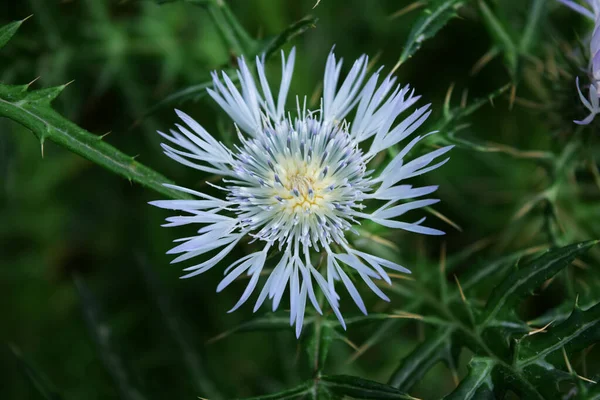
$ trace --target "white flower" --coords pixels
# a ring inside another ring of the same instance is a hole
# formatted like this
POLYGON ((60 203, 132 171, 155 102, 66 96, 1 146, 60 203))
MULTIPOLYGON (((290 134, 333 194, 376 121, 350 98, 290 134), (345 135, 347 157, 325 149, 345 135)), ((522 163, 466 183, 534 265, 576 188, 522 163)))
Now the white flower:
POLYGON ((586 17, 594 21, 594 29, 591 36, 589 45, 590 51, 589 73, 591 77, 591 81, 589 85, 588 98, 586 99, 581 90, 578 76, 576 79, 576 84, 579 96, 583 104, 591 113, 585 119, 573 122, 582 125, 586 125, 592 122, 596 115, 600 113, 600 26, 600 0, 585 0, 589 8, 583 6, 572 0, 558 0, 558 1, 586 17))
POLYGON ((287 287, 290 295, 290 325, 296 324, 296 335, 300 334, 308 298, 317 312, 322 313, 315 294, 318 285, 343 327, 345 323, 340 313, 336 282, 341 281, 360 310, 366 314, 366 308, 351 276, 361 278, 371 290, 384 300, 390 301, 373 281, 382 279, 391 284, 386 269, 408 273, 407 269, 395 263, 353 248, 346 235, 364 218, 387 227, 436 236, 444 233, 422 225, 424 218, 413 223, 395 220, 408 211, 434 204, 438 199, 407 200, 427 196, 436 190, 437 186, 413 187, 402 182, 443 165, 449 158, 434 162, 449 151, 451 146, 441 148, 410 161, 405 159, 409 151, 427 135, 413 135, 430 114, 429 105, 418 108, 396 124, 397 118, 419 99, 408 86, 395 85, 395 77, 387 76, 379 83, 379 71, 367 78, 367 56, 357 59, 346 78, 340 83, 341 62, 331 52, 326 64, 321 107, 317 110, 306 110, 306 97, 302 103, 296 98, 296 116, 286 114, 285 105, 294 67, 295 49, 286 60, 282 52, 282 81, 275 99, 267 81, 263 63, 257 57, 258 84, 243 58, 239 59, 240 91, 225 73, 213 73, 214 89, 207 92, 231 118, 238 129, 239 145, 230 150, 214 138, 198 123, 181 111, 176 112, 187 126, 179 125, 169 134, 160 133, 169 143, 162 144, 166 154, 178 162, 199 170, 223 176, 224 199, 176 186, 171 187, 196 196, 198 200, 167 200, 150 202, 155 206, 181 212, 185 215, 169 217, 165 226, 199 224, 198 236, 180 239, 170 254, 181 254, 172 262, 181 262, 213 251, 217 254, 185 270, 187 278, 206 272, 225 258, 244 237, 262 244, 262 249, 239 259, 225 269, 225 277, 217 287, 218 293, 242 274, 249 275, 249 283, 232 311, 241 306, 255 290, 266 264, 271 268, 254 308, 255 312, 268 297, 276 310, 287 287), (367 165, 376 155, 402 141, 409 141, 378 176, 367 165), (366 202, 380 205, 374 210, 365 210, 366 202), (268 254, 275 254, 273 262, 266 262, 268 254), (353 121, 346 119, 351 111, 355 111, 353 121))

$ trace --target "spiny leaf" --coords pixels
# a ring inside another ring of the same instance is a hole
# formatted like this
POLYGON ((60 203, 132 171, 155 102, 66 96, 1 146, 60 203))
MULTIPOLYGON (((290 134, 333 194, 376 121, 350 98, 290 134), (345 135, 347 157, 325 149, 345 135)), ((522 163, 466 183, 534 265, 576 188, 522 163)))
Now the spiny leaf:
POLYGON ((478 0, 479 7, 483 21, 491 35, 495 39, 497 46, 501 48, 504 53, 504 57, 509 73, 513 79, 515 79, 517 70, 518 54, 517 48, 503 23, 499 20, 489 7, 484 0, 478 0))
POLYGON ((184 193, 164 186, 169 180, 160 174, 138 162, 116 149, 101 138, 87 131, 68 120, 55 111, 51 106, 51 102, 59 95, 66 85, 43 89, 30 91, 27 85, 12 86, 0 84, 0 117, 6 117, 19 123, 33 132, 43 145, 45 140, 48 139, 89 160, 125 178, 138 183, 170 198, 182 199, 192 197, 184 193))
POLYGON ((315 27, 318 20, 318 18, 308 15, 288 27, 279 34, 264 41, 262 48, 258 53, 260 54, 264 54, 266 58, 269 58, 273 53, 295 37, 303 33, 307 30, 315 27))
POLYGON ((518 368, 524 368, 529 365, 536 363, 538 364, 543 363, 545 368, 547 368, 547 358, 553 356, 561 356, 555 352, 559 352, 564 348, 568 356, 600 340, 600 303, 583 312, 579 307, 575 307, 570 317, 562 323, 554 327, 548 329, 542 334, 528 336, 519 342, 516 360, 518 368))
POLYGON ((312 332, 310 334, 306 348, 310 365, 313 370, 317 373, 324 367, 330 345, 333 342, 334 336, 333 328, 329 324, 324 322, 321 318, 317 317, 313 326, 312 332))
POLYGON ((484 357, 473 357, 469 363, 468 368, 468 375, 463 379, 458 387, 449 395, 443 398, 446 400, 491 400, 496 398, 493 393, 494 385, 492 381, 491 373, 496 365, 496 361, 490 358, 484 357))
POLYGON ((343 395, 358 399, 403 399, 412 400, 414 398, 399 390, 391 386, 364 379, 358 377, 343 375, 335 376, 321 376, 319 384, 334 394, 339 395, 343 395))
MULTIPOLYGON (((269 39, 264 40, 262 46, 256 50, 252 52, 244 54, 247 58, 247 63, 253 63, 256 55, 265 55, 265 60, 270 58, 277 50, 291 40, 296 36, 301 34, 310 28, 315 26, 318 19, 311 16, 307 16, 291 25, 279 34, 269 39)), ((205 82, 182 89, 171 94, 150 108, 145 112, 144 117, 167 105, 180 104, 187 101, 198 101, 206 95, 206 89, 213 86, 212 80, 207 79, 205 82)), ((223 68, 222 71, 226 73, 234 83, 238 80, 237 74, 230 68, 223 68)))
MULTIPOLYGON (((289 330, 289 314, 284 312, 276 312, 274 313, 268 313, 263 316, 255 318, 251 320, 241 324, 236 327, 218 335, 215 337, 209 340, 209 342, 214 342, 229 336, 234 333, 241 332, 273 330, 280 330, 284 329, 289 330)), ((304 319, 303 327, 305 327, 313 323, 315 317, 309 316, 304 319)))
POLYGON ((401 390, 409 391, 434 365, 443 360, 446 360, 450 353, 451 343, 451 337, 456 328, 448 327, 437 331, 426 339, 424 342, 419 345, 407 356, 403 359, 401 364, 389 380, 389 384, 401 390))
POLYGON ((451 18, 455 16, 458 9, 467 2, 465 0, 438 0, 430 3, 429 7, 424 10, 424 15, 415 22, 410 34, 394 70, 417 52, 424 41, 431 38, 442 28, 446 25, 451 18))
POLYGON ((208 379, 205 366, 203 361, 199 356, 188 331, 182 321, 177 309, 173 305, 169 295, 161 285, 158 278, 146 260, 141 260, 137 264, 139 265, 143 276, 151 296, 155 301, 160 312, 161 321, 179 347, 182 361, 197 391, 210 398, 221 398, 222 396, 218 391, 213 383, 208 379))
POLYGON ((547 10, 546 0, 533 0, 532 2, 530 11, 527 16, 527 21, 519 46, 520 51, 525 54, 528 53, 533 44, 535 39, 539 36, 540 29, 539 29, 543 14, 548 11, 547 10))
POLYGON ((98 351, 107 371, 112 377, 122 398, 128 400, 144 400, 145 398, 137 388, 133 386, 127 370, 121 357, 116 351, 110 332, 110 328, 104 323, 101 313, 100 307, 93 293, 91 292, 83 278, 74 275, 74 282, 82 304, 83 313, 90 333, 97 345, 98 351))
POLYGON ((1 27, 0 28, 0 49, 4 47, 12 37, 17 31, 23 22, 29 18, 28 16, 27 18, 18 21, 14 21, 1 27))
POLYGON ((39 394, 42 397, 47 400, 59 400, 63 397, 55 391, 48 382, 47 378, 23 356, 20 350, 16 346, 10 345, 10 349, 17 360, 19 365, 39 394))
POLYGON ((503 282, 494 289, 482 314, 480 320, 480 330, 489 325, 493 324, 495 320, 515 320, 515 307, 520 300, 532 292, 540 286, 548 279, 567 266, 578 256, 584 253, 597 243, 597 241, 589 241, 551 250, 528 264, 517 271, 510 274, 505 278, 503 282))
POLYGON ((302 398, 313 390, 313 386, 311 381, 307 381, 296 387, 277 393, 266 395, 248 398, 242 400, 290 400, 295 399, 302 398))

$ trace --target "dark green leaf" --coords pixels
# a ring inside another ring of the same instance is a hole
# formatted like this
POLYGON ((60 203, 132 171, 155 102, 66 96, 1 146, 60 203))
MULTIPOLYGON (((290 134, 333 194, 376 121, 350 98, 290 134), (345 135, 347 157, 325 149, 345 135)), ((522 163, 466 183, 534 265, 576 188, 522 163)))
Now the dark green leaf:
POLYGON ((311 380, 296 387, 278 393, 267 395, 248 398, 242 400, 289 400, 301 398, 305 395, 309 393, 314 390, 311 380))
POLYGON ((0 27, 0 49, 4 47, 12 37, 17 31, 21 25, 29 17, 19 21, 15 21, 0 27))
POLYGON ((318 385, 322 385, 328 390, 337 395, 343 395, 358 399, 406 399, 410 400, 414 398, 399 390, 394 387, 357 377, 344 375, 338 375, 334 376, 322 376, 318 385))
POLYGON ((62 397, 56 391, 48 381, 44 374, 35 367, 24 357, 19 349, 15 345, 10 345, 10 349, 17 360, 20 367, 29 380, 41 397, 47 400, 60 400, 62 397))
MULTIPOLYGON (((250 64, 254 63, 254 56, 265 54, 265 61, 276 51, 296 36, 301 34, 310 28, 315 26, 318 19, 310 16, 307 16, 288 27, 278 35, 264 41, 262 46, 258 49, 244 55, 248 56, 247 62, 250 64)), ((184 88, 171 94, 147 110, 144 114, 144 117, 167 105, 174 105, 183 103, 187 101, 198 101, 206 95, 206 89, 212 87, 212 79, 205 82, 184 88)), ((234 84, 238 79, 237 75, 232 68, 223 68, 222 71, 228 74, 234 84)))
POLYGON ((518 58, 518 53, 517 48, 503 23, 499 20, 489 7, 484 0, 478 0, 479 7, 483 21, 495 42, 497 46, 503 50, 505 62, 512 78, 514 79, 516 75, 518 58))
POLYGON ((258 54, 264 54, 267 59, 276 51, 297 36, 303 33, 310 28, 315 28, 318 18, 308 15, 288 27, 279 34, 269 39, 265 40, 258 54))
POLYGON ((94 295, 88 287, 84 279, 78 276, 74 276, 74 282, 82 304, 83 313, 90 333, 97 346, 98 351, 107 371, 111 376, 117 388, 121 398, 128 400, 143 400, 146 398, 142 394, 133 384, 121 355, 117 352, 112 339, 111 328, 105 323, 101 313, 100 306, 94 295))
POLYGON ((416 383, 420 381, 425 374, 438 362, 446 360, 449 356, 451 349, 451 337, 455 329, 450 327, 448 328, 440 329, 430 336, 422 343, 415 348, 410 354, 403 359, 401 364, 389 380, 389 384, 401 390, 409 391, 416 383))
POLYGON ((423 14, 414 24, 410 34, 398 61, 397 66, 403 63, 417 52, 424 41, 431 38, 442 28, 447 24, 450 19, 456 15, 456 11, 466 3, 466 0, 438 0, 430 3, 427 9, 424 10, 423 14))
POLYGON ((318 373, 323 369, 330 346, 334 338, 334 332, 332 327, 321 319, 318 316, 313 325, 307 345, 306 349, 307 351, 310 365, 313 370, 318 373))
POLYGON ((484 357, 474 357, 470 362, 468 368, 468 375, 463 379, 458 387, 449 395, 443 398, 447 400, 488 400, 496 399, 493 392, 494 386, 491 375, 492 371, 497 364, 493 359, 484 357))
POLYGON ((511 273, 494 289, 480 318, 480 329, 484 328, 488 325, 493 325, 495 321, 508 321, 515 320, 515 307, 523 298, 541 286, 545 281, 570 264, 577 256, 581 255, 598 242, 596 241, 589 241, 551 250, 537 258, 525 266, 511 273))
POLYGON ((524 368, 532 364, 543 364, 544 368, 547 368, 549 360, 547 358, 552 356, 562 359, 562 354, 560 354, 563 348, 568 356, 593 344, 600 340, 600 304, 598 304, 583 312, 579 307, 576 307, 568 319, 555 327, 550 328, 545 332, 526 337, 519 342, 516 360, 518 368, 524 368))
POLYGON ((13 86, 0 84, 0 116, 14 120, 32 131, 41 142, 43 156, 43 146, 46 138, 65 148, 125 178, 138 183, 170 198, 191 198, 187 194, 164 186, 169 180, 160 174, 136 161, 118 150, 99 137, 83 129, 60 115, 51 107, 51 103, 67 85, 37 90, 29 91, 27 85, 13 86))

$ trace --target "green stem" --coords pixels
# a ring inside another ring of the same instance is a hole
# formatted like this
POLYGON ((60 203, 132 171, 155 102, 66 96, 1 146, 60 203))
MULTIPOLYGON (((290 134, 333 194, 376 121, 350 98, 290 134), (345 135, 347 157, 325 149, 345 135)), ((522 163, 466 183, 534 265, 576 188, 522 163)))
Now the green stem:
POLYGON ((140 184, 170 198, 179 199, 191 198, 191 196, 177 190, 164 186, 165 183, 171 183, 167 178, 131 158, 97 136, 85 130, 68 120, 51 108, 50 103, 67 85, 34 91, 27 91, 28 86, 9 86, 0 84, 0 117, 5 117, 19 123, 33 132, 40 141, 42 148, 42 157, 44 142, 48 139, 65 148, 129 180, 140 184))

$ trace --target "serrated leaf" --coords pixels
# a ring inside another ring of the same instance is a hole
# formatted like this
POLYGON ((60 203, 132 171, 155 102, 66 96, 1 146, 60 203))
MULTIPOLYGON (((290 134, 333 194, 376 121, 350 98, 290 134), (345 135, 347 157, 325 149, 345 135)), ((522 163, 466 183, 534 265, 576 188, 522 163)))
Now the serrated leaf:
POLYGON ((338 395, 347 396, 357 399, 400 399, 413 400, 414 398, 399 390, 391 386, 353 376, 341 375, 334 376, 322 376, 318 383, 334 394, 338 395))
POLYGON ((273 53, 295 37, 303 33, 308 29, 316 27, 316 23, 318 22, 318 18, 308 15, 292 24, 277 35, 265 40, 261 49, 257 54, 264 54, 266 58, 269 58, 273 53))
POLYGON ((557 326, 547 329, 543 334, 539 334, 526 337, 519 343, 516 360, 518 368, 524 368, 534 363, 538 364, 543 363, 547 369, 547 357, 552 355, 562 357, 562 354, 557 354, 557 352, 561 352, 563 348, 568 356, 581 350, 594 343, 600 341, 600 303, 583 312, 579 307, 575 308, 568 319, 557 326))
POLYGON ((17 31, 21 25, 29 17, 22 20, 12 22, 1 27, 0 28, 0 49, 4 47, 12 37, 17 31))
POLYGON ((523 298, 541 286, 545 281, 570 264, 577 256, 581 255, 598 242, 596 241, 589 241, 551 250, 530 262, 525 266, 509 274, 493 291, 479 320, 479 330, 497 321, 508 321, 515 320, 515 307, 523 298))
POLYGON ((74 283, 78 293, 89 332, 97 346, 100 357, 107 371, 111 376, 117 388, 121 398, 128 400, 144 400, 145 396, 133 385, 129 373, 121 356, 117 351, 112 340, 111 328, 105 324, 101 312, 100 306, 95 296, 88 287, 84 279, 78 276, 74 276, 74 283))
POLYGON ((489 7, 484 0, 479 0, 478 2, 481 15, 484 23, 492 37, 496 41, 496 45, 503 50, 505 62, 510 75, 513 79, 516 77, 518 58, 518 54, 517 47, 508 32, 504 24, 496 16, 489 7))
POLYGON ((438 0, 430 3, 428 7, 423 11, 424 15, 417 20, 414 24, 404 48, 396 65, 398 66, 414 55, 420 48, 424 41, 431 38, 453 18, 456 14, 456 10, 466 3, 466 0, 438 0))
POLYGON ((491 400, 496 399, 493 392, 494 386, 491 374, 496 365, 496 361, 490 358, 484 357, 475 357, 469 362, 468 369, 468 375, 463 379, 458 387, 450 394, 443 399, 448 400, 491 400))
POLYGON ((407 391, 411 390, 414 385, 421 380, 426 373, 436 364, 441 361, 447 359, 451 351, 451 337, 455 330, 452 326, 437 331, 429 336, 424 342, 420 344, 407 356, 403 359, 401 364, 393 374, 389 381, 390 385, 401 390, 407 391))
MULTIPOLYGON (((263 316, 255 318, 241 324, 236 327, 218 335, 215 337, 209 340, 209 342, 214 342, 225 338, 235 333, 244 332, 274 330, 289 330, 289 314, 282 311, 283 312, 268 313, 263 316)), ((314 316, 309 316, 304 319, 303 326, 305 327, 313 323, 315 318, 314 316)))
POLYGON ((307 343, 306 350, 308 354, 308 357, 311 368, 317 373, 324 367, 330 345, 333 342, 334 336, 333 328, 329 324, 325 323, 320 319, 317 319, 313 325, 313 328, 307 343))
MULTIPOLYGON (((314 27, 318 19, 311 16, 307 16, 291 25, 279 34, 269 39, 264 40, 257 50, 244 55, 248 56, 246 62, 250 64, 254 62, 254 56, 264 54, 267 61, 277 50, 291 40, 296 36, 301 34, 311 27, 314 27)), ((180 104, 187 101, 198 101, 207 94, 206 89, 212 87, 213 83, 208 77, 206 82, 184 88, 173 93, 168 96, 147 110, 144 114, 144 117, 167 105, 180 104)), ((221 70, 226 73, 231 79, 236 84, 238 77, 234 69, 228 68, 222 68, 221 70)))
POLYGON ((304 383, 291 389, 285 390, 284 391, 272 394, 254 397, 242 399, 245 400, 290 400, 295 399, 302 398, 313 390, 313 386, 311 380, 304 383))
POLYGON ((43 89, 30 91, 26 85, 13 86, 0 84, 0 117, 5 117, 19 123, 33 132, 42 144, 47 139, 123 177, 171 198, 192 198, 187 194, 164 186, 165 183, 171 183, 168 179, 151 169, 136 161, 109 144, 100 137, 89 132, 78 126, 62 116, 51 107, 51 103, 65 87, 65 85, 43 89))
POLYGON ((20 367, 40 396, 47 400, 59 400, 63 397, 58 393, 56 391, 48 381, 44 374, 35 367, 25 358, 17 347, 10 345, 10 350, 17 360, 20 367))

